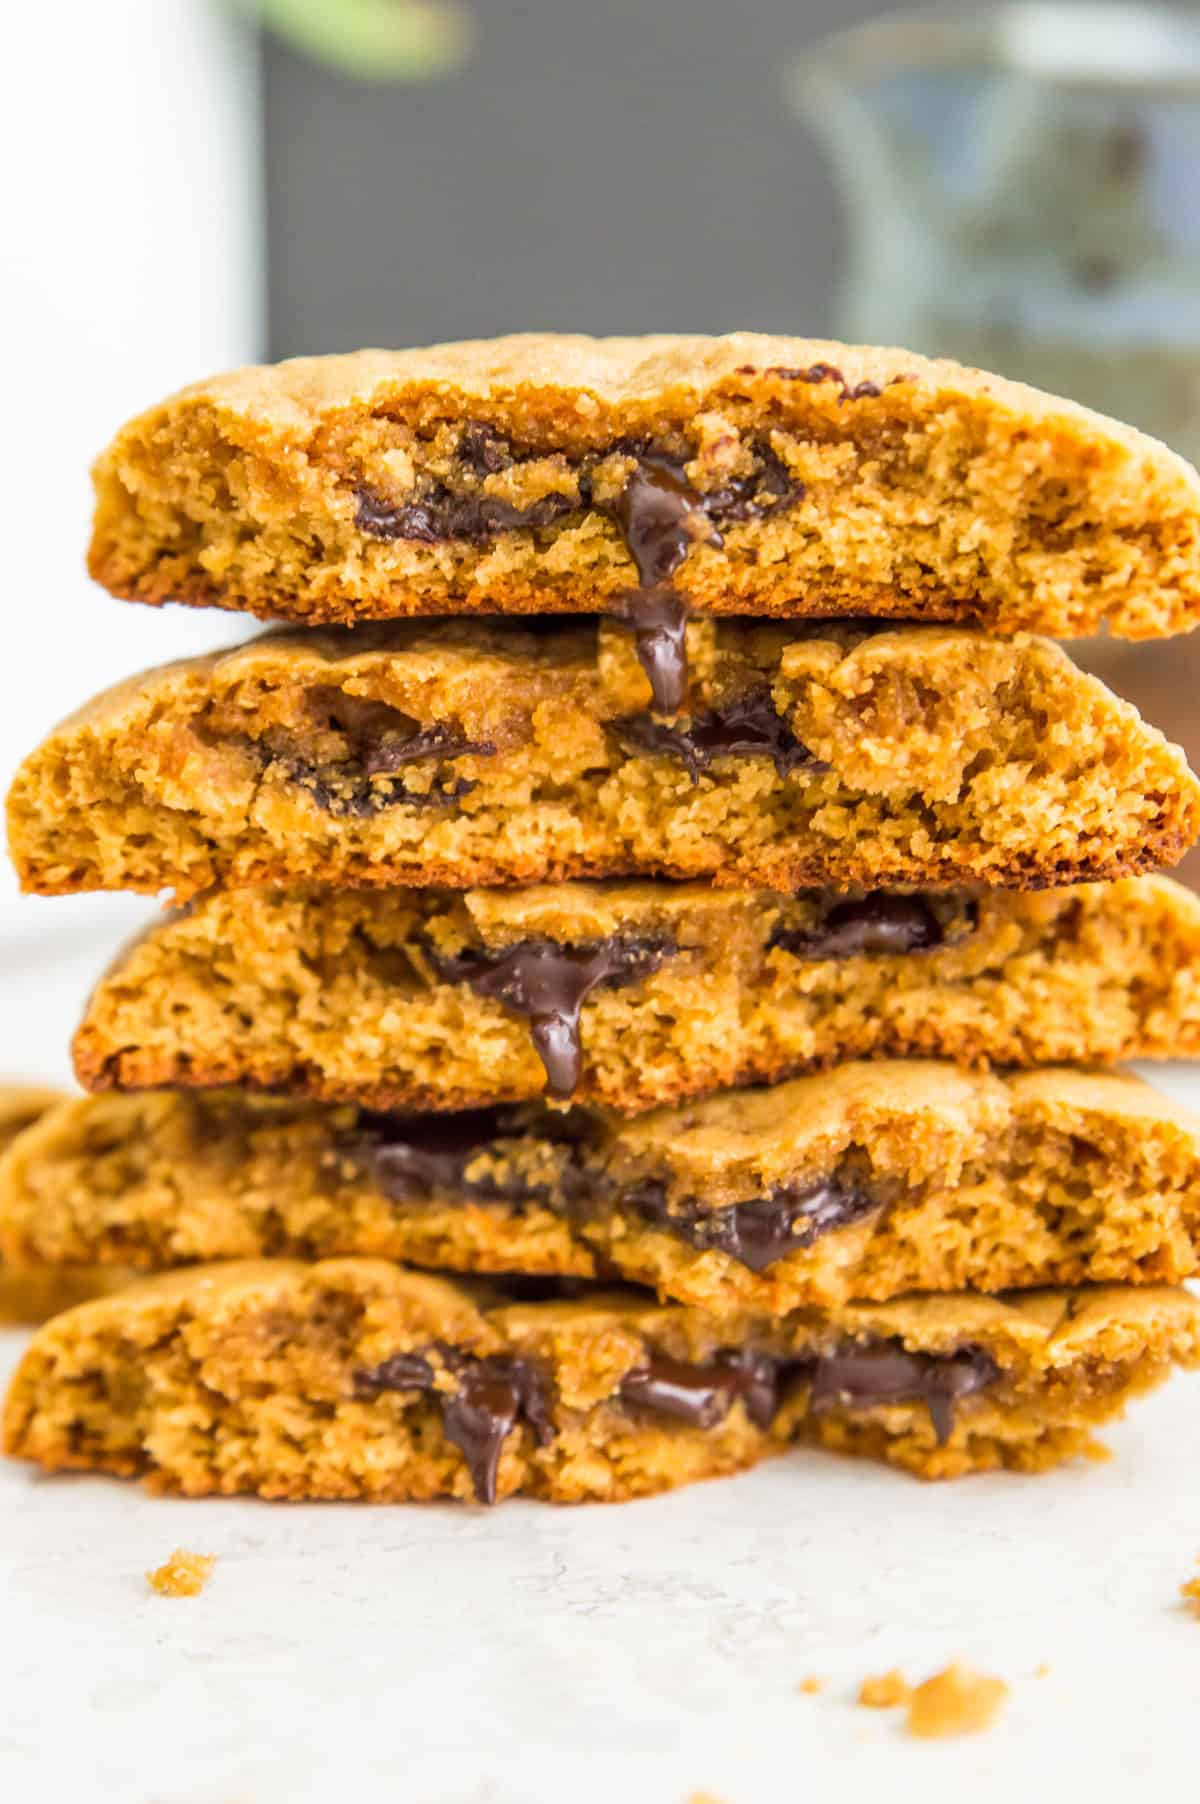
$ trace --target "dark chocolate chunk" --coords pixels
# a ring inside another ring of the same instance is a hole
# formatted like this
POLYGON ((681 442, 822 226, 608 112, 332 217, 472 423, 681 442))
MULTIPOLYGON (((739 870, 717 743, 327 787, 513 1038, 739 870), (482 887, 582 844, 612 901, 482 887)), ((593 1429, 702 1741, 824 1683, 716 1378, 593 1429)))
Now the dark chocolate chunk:
POLYGON ((815 927, 807 930, 776 927, 768 945, 805 958, 828 959, 884 954, 908 954, 936 949, 946 943, 946 931, 930 903, 925 898, 881 891, 833 905, 815 927))
POLYGON ((791 475, 785 463, 768 444, 759 441, 754 448, 760 468, 752 475, 735 479, 715 490, 707 491, 702 496, 703 507, 710 520, 719 525, 767 518, 788 508, 803 498, 806 492, 805 485, 791 475))
POLYGON ((554 1436, 546 1380, 539 1367, 527 1359, 500 1355, 477 1357, 447 1346, 432 1348, 455 1381, 453 1389, 438 1389, 433 1361, 419 1354, 397 1354, 373 1369, 355 1373, 355 1393, 366 1398, 387 1390, 419 1390, 433 1393, 439 1399, 445 1433, 464 1455, 478 1502, 495 1503, 498 1462, 506 1437, 521 1420, 530 1425, 540 1446, 547 1445, 554 1436))
POLYGON ((994 1383, 1000 1370, 988 1354, 974 1347, 947 1356, 908 1352, 899 1342, 850 1343, 818 1358, 811 1379, 809 1407, 814 1414, 834 1408, 857 1409, 881 1404, 925 1401, 938 1442, 943 1445, 952 1433, 955 1402, 994 1383))
POLYGON ((436 780, 427 791, 409 790, 401 786, 382 787, 371 782, 364 773, 355 774, 350 769, 335 783, 314 765, 297 760, 286 764, 288 779, 306 790, 316 805, 329 814, 340 817, 368 818, 401 805, 419 809, 451 807, 479 786, 477 781, 465 778, 436 780))
MULTIPOLYGON (((882 391, 879 385, 866 379, 851 387, 840 367, 823 362, 819 362, 805 368, 790 368, 782 366, 771 366, 762 373, 786 380, 793 380, 811 384, 834 382, 840 386, 839 400, 843 402, 880 396, 882 391)), ((740 373, 749 374, 757 373, 753 366, 745 366, 740 373)))
POLYGON ((417 730, 402 740, 389 736, 363 746, 362 753, 363 766, 369 775, 389 774, 414 762, 430 759, 451 759, 465 755, 494 756, 497 748, 492 741, 473 741, 444 723, 435 723, 417 730))
POLYGON ((516 1357, 492 1356, 460 1364, 457 1391, 445 1397, 442 1406, 444 1433, 464 1454, 477 1500, 488 1505, 495 1503, 498 1463, 505 1439, 521 1419, 529 1422, 540 1445, 547 1445, 554 1435, 545 1383, 539 1370, 529 1362, 516 1357))
POLYGON ((737 1399, 743 1399, 749 1418, 760 1428, 767 1428, 774 1416, 777 1398, 776 1363, 766 1356, 742 1351, 719 1354, 707 1364, 689 1364, 655 1352, 644 1365, 627 1374, 620 1386, 620 1398, 631 1407, 665 1415, 705 1430, 722 1422, 737 1399))
POLYGON ((500 472, 521 459, 510 442, 486 422, 473 421, 467 423, 460 437, 458 448, 458 456, 479 477, 500 472))
POLYGON ((515 1181, 502 1185, 490 1175, 468 1182, 466 1168, 503 1135, 505 1125, 500 1109, 483 1109, 442 1115, 360 1111, 356 1129, 340 1146, 370 1177, 384 1196, 395 1202, 426 1201, 438 1193, 492 1200, 522 1200, 530 1193, 515 1181))
POLYGON ((753 691, 685 721, 668 724, 657 721, 647 714, 627 716, 612 723, 612 729, 625 748, 636 752, 676 757, 685 765, 694 784, 715 758, 770 756, 781 778, 803 768, 814 774, 830 769, 795 738, 788 723, 776 712, 767 691, 753 691))
POLYGON ((454 957, 431 956, 440 975, 451 981, 466 981, 478 995, 495 1000, 513 1012, 530 1018, 533 1042, 546 1070, 548 1094, 561 1100, 569 1097, 578 1085, 581 1069, 580 1012, 584 1001, 598 985, 632 983, 654 971, 675 948, 667 941, 611 939, 592 946, 571 948, 541 938, 522 941, 500 953, 469 950, 454 957))
POLYGON ((355 1374, 355 1390, 357 1395, 368 1396, 389 1390, 432 1390, 434 1386, 434 1369, 428 1358, 416 1353, 397 1353, 369 1371, 360 1371, 355 1374))
POLYGON ((402 539, 429 544, 459 540, 480 544, 500 533, 519 528, 545 528, 579 507, 578 501, 559 491, 551 492, 524 509, 486 494, 456 495, 443 483, 433 482, 423 498, 397 505, 390 504, 364 486, 357 489, 356 525, 370 536, 386 540, 402 539))
POLYGON ((807 1186, 779 1185, 762 1197, 710 1210, 692 1202, 669 1205, 663 1185, 652 1181, 624 1194, 622 1202, 655 1226, 699 1250, 718 1251, 759 1273, 790 1253, 810 1245, 820 1237, 863 1218, 880 1207, 880 1201, 861 1189, 832 1178, 807 1186))

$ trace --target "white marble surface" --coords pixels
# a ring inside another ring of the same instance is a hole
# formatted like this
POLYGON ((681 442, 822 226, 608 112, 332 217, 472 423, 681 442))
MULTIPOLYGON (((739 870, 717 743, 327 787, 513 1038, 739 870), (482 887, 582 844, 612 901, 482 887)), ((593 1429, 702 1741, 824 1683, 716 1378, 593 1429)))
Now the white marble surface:
POLYGON ((1200 1627, 1176 1597, 1200 1553, 1200 1378, 1185 1378, 1146 1403, 1110 1436, 1116 1459, 1033 1480, 1000 1476, 934 1488, 885 1471, 797 1452, 755 1473, 642 1504, 568 1511, 517 1503, 484 1511, 159 1501, 119 1482, 0 1473, 0 1796, 30 1804, 613 1804, 682 1804, 700 1789, 730 1804, 925 1798, 1000 1804, 1016 1798, 1185 1800, 1196 1796, 1193 1732, 1200 1685, 1200 1627), (1012 1700, 1000 1724, 981 1738, 926 1744, 907 1739, 895 1714, 858 1710, 851 1700, 860 1677, 893 1666, 924 1676, 958 1654, 1010 1681, 1012 1700), (194 1601, 156 1597, 141 1575, 178 1544, 219 1555, 209 1588, 194 1601), (812 1673, 829 1681, 816 1697, 796 1689, 812 1673))

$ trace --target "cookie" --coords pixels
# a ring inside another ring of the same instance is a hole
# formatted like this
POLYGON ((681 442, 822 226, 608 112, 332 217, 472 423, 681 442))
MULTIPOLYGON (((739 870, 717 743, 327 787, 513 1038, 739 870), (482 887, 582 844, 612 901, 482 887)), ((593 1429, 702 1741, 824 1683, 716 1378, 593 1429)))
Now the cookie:
POLYGON ((899 351, 748 334, 603 340, 543 334, 398 352, 370 351, 239 371, 189 387, 127 425, 98 462, 91 573, 117 596, 218 605, 311 624, 434 613, 609 610, 637 625, 649 667, 666 660, 687 611, 784 616, 862 613, 1079 635, 1102 625, 1133 639, 1186 630, 1200 621, 1200 485, 1193 470, 1159 443, 1071 404, 989 375, 899 351))
POLYGON ((50 1087, 23 1083, 0 1083, 0 1152, 4 1151, 18 1135, 37 1120, 49 1109, 63 1100, 63 1092, 50 1087))
POLYGON ((382 1260, 333 1260, 311 1265, 271 1260, 208 1266, 149 1280, 58 1318, 38 1333, 14 1377, 4 1410, 4 1450, 44 1466, 146 1476, 157 1489, 193 1494, 252 1492, 268 1498, 365 1498, 381 1502, 475 1497, 484 1503, 521 1492, 558 1502, 630 1499, 745 1467, 796 1439, 887 1461, 930 1478, 1001 1467, 1038 1471, 1090 1447, 1093 1428, 1166 1374, 1172 1362, 1200 1363, 1200 1305, 1181 1289, 1038 1291, 1016 1301, 975 1297, 919 1298, 772 1320, 657 1306, 635 1290, 522 1300, 498 1288, 419 1275, 382 1260))
POLYGON ((478 885, 626 875, 708 878, 729 887, 980 883, 1027 888, 1134 873, 1175 861, 1200 832, 1200 787, 1178 750, 1047 640, 1002 641, 947 627, 875 631, 850 622, 812 628, 727 621, 696 626, 690 711, 669 723, 649 713, 650 690, 623 633, 591 621, 521 625, 459 622, 267 636, 238 649, 148 672, 101 696, 49 737, 18 771, 9 800, 11 850, 24 887, 41 893, 120 888, 189 897, 210 884, 478 885))
POLYGON ((10 1261, 41 1267, 111 1260, 155 1270, 190 1262, 265 1255, 382 1257, 450 1271, 584 1277, 612 1274, 717 1314, 741 1308, 764 1314, 892 1298, 910 1291, 1003 1290, 1042 1284, 1179 1282, 1200 1268, 1200 1120, 1136 1079, 1059 1068, 1003 1077, 964 1073, 932 1062, 855 1064, 765 1090, 732 1092, 629 1122, 536 1106, 423 1117, 222 1092, 174 1092, 71 1100, 0 1161, 0 1253, 10 1261))
POLYGON ((238 1084, 384 1108, 458 1109, 529 1100, 547 1091, 630 1113, 739 1083, 765 1082, 863 1055, 931 1055, 976 1065, 1198 1056, 1200 1052, 1200 899, 1167 878, 1149 877, 1035 893, 992 890, 833 892, 718 891, 701 885, 571 884, 516 891, 217 891, 154 923, 98 984, 75 1040, 76 1067, 86 1088, 238 1084))
MULTIPOLYGON (((0 1326, 36 1324, 69 1307, 120 1288, 130 1275, 127 1271, 110 1267, 62 1271, 46 1267, 11 1271, 0 1262, 0 1326)), ((65 1100, 62 1092, 43 1086, 21 1083, 0 1085, 0 1155, 43 1115, 65 1100)))

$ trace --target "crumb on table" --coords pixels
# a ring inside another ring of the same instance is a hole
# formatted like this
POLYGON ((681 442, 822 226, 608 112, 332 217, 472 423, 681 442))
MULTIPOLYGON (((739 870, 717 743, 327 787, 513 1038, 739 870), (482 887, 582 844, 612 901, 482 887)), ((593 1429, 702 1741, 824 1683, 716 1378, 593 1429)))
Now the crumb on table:
POLYGON ((798 1688, 803 1694, 816 1694, 822 1690, 826 1682, 822 1676, 816 1675, 809 1675, 800 1681, 798 1688))
POLYGON ((913 1690, 909 1699, 906 1727, 909 1734, 924 1738, 930 1738, 977 1732, 990 1726, 1006 1700, 1009 1688, 1004 1681, 978 1673, 960 1662, 955 1662, 913 1690))
POLYGON ((860 1686, 857 1700, 860 1706, 875 1709, 891 1708, 907 1704, 911 1695, 911 1689, 898 1669, 893 1669, 883 1674, 864 1678, 860 1686))
POLYGON ((184 1596, 195 1596, 201 1593, 210 1577, 216 1561, 216 1555, 195 1553, 179 1548, 159 1567, 146 1573, 147 1580, 152 1589, 161 1595, 177 1597, 184 1596))

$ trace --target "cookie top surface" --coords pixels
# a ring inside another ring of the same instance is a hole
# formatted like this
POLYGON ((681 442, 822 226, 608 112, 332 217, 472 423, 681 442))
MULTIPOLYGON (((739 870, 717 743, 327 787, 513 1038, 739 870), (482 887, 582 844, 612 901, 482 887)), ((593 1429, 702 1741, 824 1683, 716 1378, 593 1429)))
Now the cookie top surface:
POLYGON ((649 401, 699 398, 733 379, 832 388, 841 392, 903 384, 915 395, 985 397, 992 406, 1039 420, 1054 418, 1120 444, 1170 470, 1200 499, 1200 479, 1184 460, 1147 435, 1072 402, 990 373, 893 347, 851 345, 837 341, 737 332, 719 336, 669 334, 603 338, 557 333, 528 333, 397 350, 367 348, 348 353, 296 358, 272 365, 248 366, 188 385, 164 404, 206 402, 297 430, 339 407, 383 397, 434 392, 478 402, 528 393, 579 397, 612 408, 649 401))

